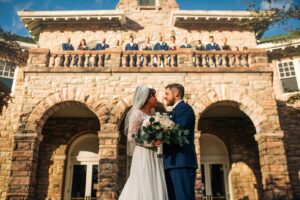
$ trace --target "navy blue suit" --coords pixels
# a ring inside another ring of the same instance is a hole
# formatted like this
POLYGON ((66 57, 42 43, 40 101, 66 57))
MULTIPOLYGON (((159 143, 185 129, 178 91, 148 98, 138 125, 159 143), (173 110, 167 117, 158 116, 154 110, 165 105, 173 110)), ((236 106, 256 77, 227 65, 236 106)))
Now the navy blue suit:
POLYGON ((167 51, 169 48, 167 44, 168 43, 163 42, 161 43, 159 42, 155 44, 154 49, 156 51, 167 51))
POLYGON ((193 109, 189 105, 182 101, 176 106, 171 114, 171 119, 174 123, 179 125, 181 128, 189 130, 188 140, 190 144, 184 144, 183 146, 175 145, 170 145, 164 144, 164 162, 165 174, 168 191, 169 199, 172 200, 195 200, 195 186, 196 170, 198 167, 194 143, 195 116, 193 109))
POLYGON ((67 51, 74 50, 74 46, 73 48, 72 44, 64 43, 62 45, 62 49, 63 51, 67 51))
MULTIPOLYGON (((127 45, 126 43, 125 50, 126 51, 135 51, 139 50, 138 45, 135 43, 128 43, 127 45)), ((137 57, 135 56, 133 56, 133 65, 136 66, 137 61, 137 57)), ((126 58, 126 65, 129 66, 130 62, 130 58, 128 55, 126 58)))
POLYGON ((96 45, 95 50, 106 50, 104 49, 109 48, 109 45, 107 44, 100 43, 96 45))
POLYGON ((206 46, 206 50, 208 51, 215 50, 221 50, 218 44, 216 43, 210 44, 212 43, 208 43, 206 46))

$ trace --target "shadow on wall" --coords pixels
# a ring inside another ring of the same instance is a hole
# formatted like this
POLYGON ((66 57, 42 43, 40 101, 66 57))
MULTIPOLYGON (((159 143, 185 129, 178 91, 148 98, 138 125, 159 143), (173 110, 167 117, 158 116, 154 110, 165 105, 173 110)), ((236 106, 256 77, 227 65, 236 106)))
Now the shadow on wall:
POLYGON ((286 103, 281 101, 277 101, 277 106, 279 117, 280 122, 280 126, 284 132, 284 147, 286 152, 289 176, 292 187, 294 193, 294 197, 296 200, 300 200, 300 180, 299 176, 300 170, 300 144, 299 146, 300 138, 299 134, 300 132, 300 124, 299 126, 300 118, 300 110, 292 106, 287 105, 286 103))

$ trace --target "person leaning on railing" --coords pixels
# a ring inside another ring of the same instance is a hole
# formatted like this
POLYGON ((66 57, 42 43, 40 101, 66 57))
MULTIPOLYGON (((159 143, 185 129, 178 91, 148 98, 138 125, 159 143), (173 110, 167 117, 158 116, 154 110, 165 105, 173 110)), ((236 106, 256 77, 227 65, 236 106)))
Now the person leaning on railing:
MULTIPOLYGON (((150 37, 147 37, 144 44, 141 46, 141 50, 144 51, 151 51, 153 50, 153 46, 150 42, 150 37)), ((147 56, 142 55, 141 58, 141 65, 142 67, 145 59, 146 57, 146 66, 149 67, 151 62, 151 56, 149 55, 145 55, 147 56)))
MULTIPOLYGON (((171 51, 176 51, 177 49, 176 38, 175 36, 171 36, 170 39, 171 42, 168 44, 169 48, 168 50, 171 51)), ((174 59, 173 62, 174 60, 174 65, 177 66, 177 56, 176 54, 173 58, 170 54, 170 56, 168 56, 168 62, 170 67, 172 63, 172 59, 174 59)))
MULTIPOLYGON (((225 51, 231 51, 231 47, 227 44, 228 41, 226 37, 224 37, 222 41, 223 41, 222 50, 225 51)), ((229 66, 229 57, 227 54, 224 58, 226 59, 224 60, 220 59, 220 65, 223 65, 223 62, 225 62, 225 65, 228 66, 229 66)))
MULTIPOLYGON (((103 51, 108 48, 111 47, 107 44, 106 43, 106 38, 103 38, 101 43, 98 43, 95 48, 96 51, 103 51)), ((98 55, 94 58, 96 59, 91 61, 92 62, 92 66, 93 65, 99 61, 99 59, 101 59, 101 65, 104 66, 105 60, 105 54, 104 54, 100 57, 98 55)), ((109 60, 109 57, 108 58, 109 60)))
MULTIPOLYGON (((130 42, 126 44, 125 49, 125 51, 135 51, 139 50, 138 46, 135 42, 134 44, 134 38, 132 35, 128 38, 130 38, 130 42)), ((126 66, 128 66, 129 68, 130 64, 131 58, 129 54, 126 58, 126 66)), ((135 66, 136 68, 137 64, 136 66, 137 60, 137 56, 135 55, 132 57, 133 61, 133 66, 135 66)))
MULTIPOLYGON (((69 39, 68 37, 65 43, 62 43, 61 47, 62 51, 73 51, 74 49, 73 45, 71 43, 70 37, 69 39)), ((67 65, 69 66, 71 62, 72 57, 69 54, 69 56, 65 56, 63 55, 61 59, 61 65, 63 66, 65 62, 66 57, 67 57, 67 65)))
MULTIPOLYGON (((163 41, 163 37, 161 34, 159 37, 159 41, 155 44, 154 49, 154 51, 165 51, 169 50, 169 47, 166 42, 163 41)), ((163 55, 162 54, 159 58, 161 62, 161 67, 164 67, 164 59, 165 59, 163 55)), ((155 66, 159 66, 157 64, 157 56, 155 56, 155 66)))
MULTIPOLYGON (((84 56, 86 55, 79 55, 75 57, 75 65, 80 66, 84 66, 85 60, 85 59, 89 59, 84 56), (79 61, 79 56, 81 56, 81 60, 79 64, 79 61)), ((80 41, 80 45, 79 43, 77 50, 80 50, 85 51, 89 50, 88 45, 87 47, 86 41, 87 40, 83 39, 80 41)))
MULTIPOLYGON (((198 60, 198 66, 202 66, 205 64, 203 63, 202 62, 202 55, 196 55, 194 52, 193 57, 193 61, 195 66, 197 66, 196 59, 198 60)), ((197 51, 205 51, 205 46, 203 45, 201 40, 197 40, 196 46, 195 46, 194 50, 197 51)))
MULTIPOLYGON (((218 44, 214 42, 214 38, 213 36, 209 36, 209 41, 210 41, 206 46, 206 51, 219 51, 221 50, 218 44)), ((213 63, 216 67, 216 57, 214 56, 212 57, 213 61, 213 63)), ((209 57, 207 57, 207 63, 209 63, 209 57)))

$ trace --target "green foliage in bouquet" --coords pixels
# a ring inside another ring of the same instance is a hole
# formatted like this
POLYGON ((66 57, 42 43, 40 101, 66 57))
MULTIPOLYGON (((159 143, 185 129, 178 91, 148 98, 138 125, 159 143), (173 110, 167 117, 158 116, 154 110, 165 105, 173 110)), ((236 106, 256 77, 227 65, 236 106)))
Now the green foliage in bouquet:
POLYGON ((163 125, 159 122, 157 120, 156 122, 154 117, 150 117, 152 118, 149 118, 149 125, 145 126, 142 127, 137 133, 132 135, 132 136, 135 140, 136 144, 137 143, 143 144, 145 140, 149 144, 156 140, 162 141, 163 143, 170 144, 174 144, 182 146, 185 144, 189 144, 187 137, 189 135, 189 131, 183 129, 179 127, 179 125, 172 127, 167 128, 162 126, 163 125))

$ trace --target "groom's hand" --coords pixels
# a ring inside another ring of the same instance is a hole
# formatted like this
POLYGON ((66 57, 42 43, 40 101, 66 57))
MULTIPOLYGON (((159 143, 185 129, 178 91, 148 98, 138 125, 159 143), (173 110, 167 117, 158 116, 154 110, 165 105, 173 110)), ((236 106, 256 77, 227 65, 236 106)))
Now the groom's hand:
POLYGON ((158 140, 154 140, 156 141, 153 141, 153 145, 157 147, 161 146, 162 145, 162 141, 158 140))

